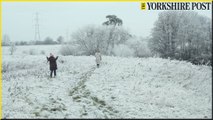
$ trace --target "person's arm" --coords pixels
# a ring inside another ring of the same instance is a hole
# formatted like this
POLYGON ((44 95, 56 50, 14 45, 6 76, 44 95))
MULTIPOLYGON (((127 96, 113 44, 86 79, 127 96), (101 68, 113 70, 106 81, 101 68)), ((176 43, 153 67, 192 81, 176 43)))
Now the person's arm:
POLYGON ((47 58, 46 56, 47 60, 48 62, 49 60, 48 56, 47 58))
POLYGON ((58 59, 58 55, 55 59, 57 60, 58 59))
POLYGON ((46 55, 47 61, 48 64, 49 59, 46 55))

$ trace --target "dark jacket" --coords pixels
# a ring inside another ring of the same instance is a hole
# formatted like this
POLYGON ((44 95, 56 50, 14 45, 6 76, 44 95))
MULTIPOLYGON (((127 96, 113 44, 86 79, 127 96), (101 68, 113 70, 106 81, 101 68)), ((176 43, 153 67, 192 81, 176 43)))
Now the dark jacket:
POLYGON ((56 58, 52 56, 51 56, 48 58, 47 56, 47 60, 49 61, 50 66, 50 70, 56 70, 57 69, 57 65, 56 60, 58 59, 58 55, 56 58))

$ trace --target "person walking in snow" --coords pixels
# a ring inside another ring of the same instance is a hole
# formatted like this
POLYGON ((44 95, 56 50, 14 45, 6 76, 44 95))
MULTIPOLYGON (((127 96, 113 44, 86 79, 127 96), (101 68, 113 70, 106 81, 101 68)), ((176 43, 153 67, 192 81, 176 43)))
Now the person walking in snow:
POLYGON ((52 53, 50 53, 50 57, 47 57, 47 62, 49 62, 50 68, 50 76, 52 79, 52 74, 54 71, 54 77, 56 77, 57 63, 56 62, 58 58, 58 57, 57 55, 56 59, 52 53))
POLYGON ((101 54, 99 50, 97 50, 95 54, 97 67, 99 68, 101 60, 102 60, 101 54))

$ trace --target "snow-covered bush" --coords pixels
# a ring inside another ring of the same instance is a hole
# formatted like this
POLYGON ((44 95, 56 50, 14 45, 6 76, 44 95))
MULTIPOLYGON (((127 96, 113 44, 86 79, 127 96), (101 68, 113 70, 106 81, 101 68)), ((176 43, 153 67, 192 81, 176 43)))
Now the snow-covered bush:
POLYGON ((134 55, 137 57, 148 57, 152 56, 152 54, 148 46, 148 40, 150 39, 146 38, 139 38, 133 37, 133 38, 127 41, 126 44, 127 45, 132 49, 134 50, 134 55))
POLYGON ((78 49, 78 46, 67 44, 69 45, 62 45, 60 51, 61 54, 65 56, 70 55, 79 55, 80 53, 78 49))
POLYGON ((133 57, 134 55, 134 50, 130 48, 126 45, 122 44, 118 45, 116 45, 113 50, 113 52, 115 56, 126 57, 133 57))
POLYGON ((24 62, 19 62, 21 61, 17 62, 3 62, 2 67, 2 72, 7 72, 16 71, 20 70, 29 69, 36 66, 34 63, 27 64, 24 62))

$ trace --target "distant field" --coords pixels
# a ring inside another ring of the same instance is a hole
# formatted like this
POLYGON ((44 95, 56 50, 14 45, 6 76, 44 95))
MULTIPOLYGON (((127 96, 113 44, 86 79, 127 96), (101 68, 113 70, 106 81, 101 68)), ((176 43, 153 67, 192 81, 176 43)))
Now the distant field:
MULTIPOLYGON (((37 55, 42 54, 49 55, 50 52, 56 55, 59 55, 60 53, 60 51, 61 45, 31 45, 27 46, 17 46, 16 45, 17 49, 14 54, 15 55, 28 55, 33 52, 33 54, 37 55)), ((2 49, 3 47, 3 55, 9 55, 10 53, 9 48, 11 47, 7 46, 3 46, 2 49)))

